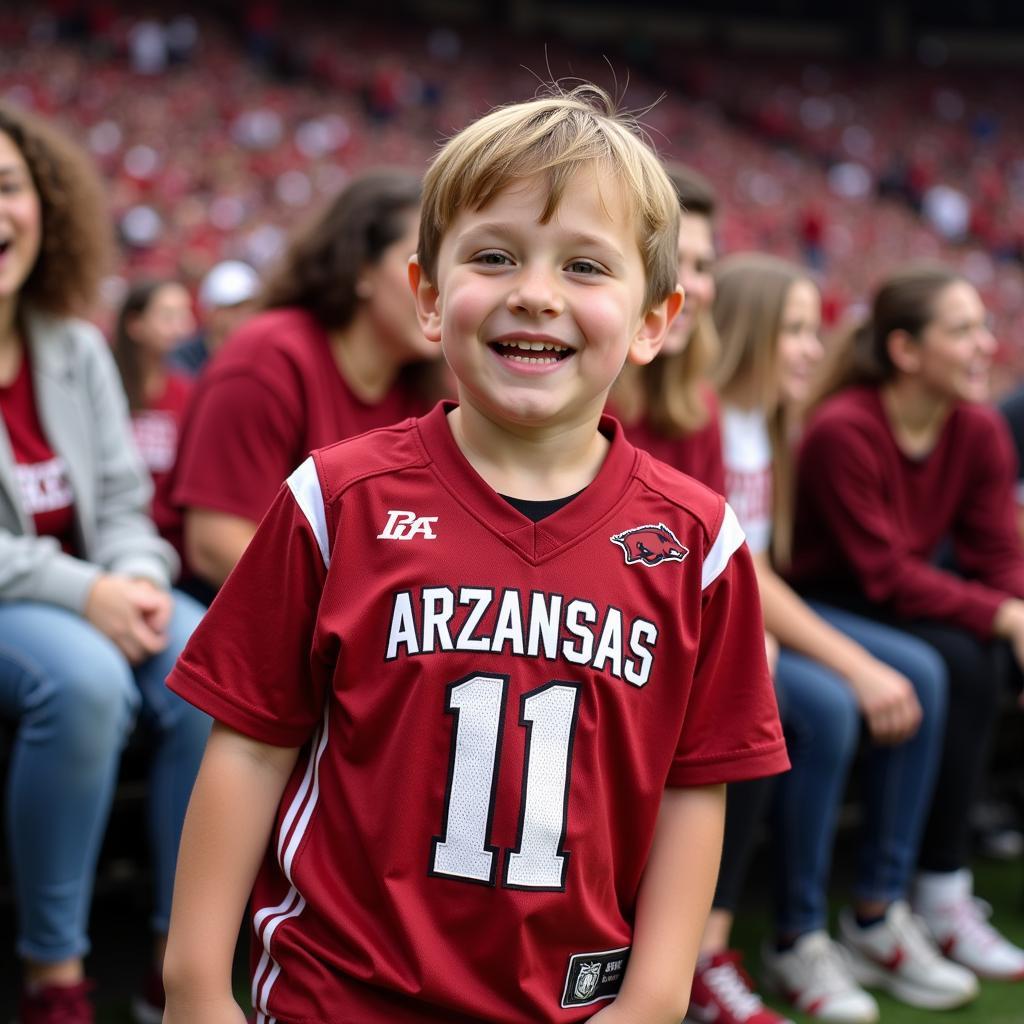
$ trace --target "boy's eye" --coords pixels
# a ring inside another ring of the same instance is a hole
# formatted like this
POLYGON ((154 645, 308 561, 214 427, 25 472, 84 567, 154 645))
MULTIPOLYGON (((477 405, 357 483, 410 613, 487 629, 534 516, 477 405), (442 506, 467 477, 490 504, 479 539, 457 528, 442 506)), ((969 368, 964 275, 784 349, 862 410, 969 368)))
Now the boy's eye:
POLYGON ((568 271, 576 274, 591 275, 600 274, 604 272, 600 266, 589 260, 581 259, 570 262, 567 266, 568 271))
POLYGON ((486 251, 477 254, 473 257, 473 261, 484 265, 497 267, 509 265, 511 261, 507 255, 498 251, 486 251))

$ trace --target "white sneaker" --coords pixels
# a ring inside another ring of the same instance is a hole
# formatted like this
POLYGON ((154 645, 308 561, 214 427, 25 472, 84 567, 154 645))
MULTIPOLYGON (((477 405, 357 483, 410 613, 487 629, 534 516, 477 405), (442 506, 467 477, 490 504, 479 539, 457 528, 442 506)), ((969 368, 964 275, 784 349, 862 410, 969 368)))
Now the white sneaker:
POLYGON ((814 931, 801 936, 790 950, 781 953, 767 946, 762 951, 764 983, 803 1012, 818 1019, 839 1024, 874 1024, 879 1018, 878 1006, 873 997, 859 986, 852 975, 842 950, 834 943, 825 931, 814 931))
POLYGON ((960 1006, 975 998, 979 990, 977 979, 972 972, 943 958, 929 937, 922 922, 913 916, 905 901, 896 901, 890 905, 883 920, 866 928, 861 928, 848 908, 839 915, 840 940, 847 952, 854 976, 862 985, 882 987, 897 999, 912 1006, 930 1009, 947 1009, 960 1006))
POLYGON ((993 909, 986 902, 973 896, 973 879, 970 870, 963 869, 947 875, 922 875, 915 886, 915 909, 923 919, 931 934, 945 955, 969 968, 980 977, 999 980, 1024 980, 1024 951, 1009 941, 988 922, 993 909))

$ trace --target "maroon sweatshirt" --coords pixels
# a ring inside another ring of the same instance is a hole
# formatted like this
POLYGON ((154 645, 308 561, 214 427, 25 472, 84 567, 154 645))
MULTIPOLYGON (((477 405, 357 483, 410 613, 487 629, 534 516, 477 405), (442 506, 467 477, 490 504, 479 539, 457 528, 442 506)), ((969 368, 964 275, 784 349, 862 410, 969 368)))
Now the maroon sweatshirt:
POLYGON ((1024 597, 1024 555, 1015 522, 1016 460, 1008 430, 994 409, 962 402, 953 408, 932 451, 920 458, 909 457, 898 448, 876 388, 857 387, 842 392, 825 402, 812 417, 800 447, 793 565, 789 577, 798 588, 852 587, 899 619, 940 621, 962 626, 983 637, 990 637, 996 609, 1010 596, 1024 597), (950 538, 962 577, 937 567, 931 561, 943 540, 950 538))

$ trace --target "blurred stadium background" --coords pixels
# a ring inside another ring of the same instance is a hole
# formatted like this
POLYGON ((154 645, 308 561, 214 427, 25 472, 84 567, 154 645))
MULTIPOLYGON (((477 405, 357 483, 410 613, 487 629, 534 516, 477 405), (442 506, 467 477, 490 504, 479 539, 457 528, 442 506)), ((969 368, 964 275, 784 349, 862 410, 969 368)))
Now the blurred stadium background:
POLYGON ((1024 373, 1024 126, 1019 107, 1024 57, 1024 6, 1015 0, 980 0, 971 4, 794 0, 637 0, 633 3, 565 0, 431 0, 217 3, 191 9, 177 4, 54 1, 0 4, 0 95, 55 116, 88 146, 108 178, 123 260, 106 286, 106 304, 115 305, 126 280, 142 274, 178 276, 191 287, 215 260, 235 255, 262 267, 273 259, 290 227, 359 168, 393 162, 421 168, 440 138, 492 104, 528 96, 554 77, 595 79, 640 111, 660 152, 693 163, 713 180, 725 201, 719 232, 722 252, 761 247, 808 262, 821 278, 828 326, 861 302, 874 277, 906 256, 941 256, 966 270, 991 308, 1002 347, 999 390, 1024 373))
MULTIPOLYGON (((659 152, 698 167, 715 183, 724 204, 718 232, 721 252, 763 248, 807 263, 821 283, 827 328, 858 310, 875 278, 906 257, 939 257, 959 267, 977 285, 990 310, 1000 346, 996 392, 1003 392, 1024 377, 1024 7, 1018 0, 974 0, 970 3, 850 0, 619 0, 395 0, 211 2, 198 7, 159 3, 0 0, 0 97, 53 116, 86 146, 104 171, 120 254, 92 318, 106 328, 127 283, 139 276, 174 276, 192 289, 215 261, 236 256, 262 269, 274 260, 290 230, 357 170, 392 162, 421 169, 440 139, 494 104, 528 97, 553 79, 586 78, 600 83, 641 115, 659 152)), ((145 887, 136 876, 144 857, 137 813, 142 784, 122 788, 98 886, 95 939, 105 958, 94 970, 108 992, 132 991, 144 956, 145 887)), ((10 898, 0 879, 0 1016, 13 1007, 10 898)))

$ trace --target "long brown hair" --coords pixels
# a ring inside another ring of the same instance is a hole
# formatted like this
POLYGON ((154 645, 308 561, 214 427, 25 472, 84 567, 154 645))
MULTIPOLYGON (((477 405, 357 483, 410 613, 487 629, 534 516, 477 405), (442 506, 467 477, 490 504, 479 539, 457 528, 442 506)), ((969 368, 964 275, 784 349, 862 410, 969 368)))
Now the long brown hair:
POLYGON ((279 264, 272 270, 260 295, 260 306, 264 309, 298 307, 308 311, 327 331, 345 328, 353 321, 358 307, 357 283, 362 269, 377 262, 385 250, 404 235, 410 217, 419 209, 421 182, 412 173, 396 168, 386 168, 364 173, 347 184, 326 207, 303 225, 292 239, 279 264))
POLYGON ((918 338, 934 317, 936 300, 940 293, 963 277, 944 265, 930 262, 916 262, 901 266, 887 275, 878 287, 873 299, 871 313, 866 319, 848 326, 832 348, 811 402, 812 407, 833 394, 852 386, 878 386, 892 379, 897 372, 889 351, 889 337, 895 330, 905 331, 911 338, 918 338))
MULTIPOLYGON (((641 369, 641 384, 647 417, 658 432, 667 437, 676 437, 700 429, 708 420, 709 410, 700 385, 717 358, 719 344, 714 322, 709 311, 704 311, 699 318, 684 349, 678 353, 660 356, 641 369)), ((680 164, 670 164, 665 168, 675 189, 683 212, 713 221, 716 208, 716 196, 713 188, 705 177, 690 167, 680 164)))
POLYGON ((794 509, 794 463, 790 440, 791 418, 782 402, 779 387, 779 339, 786 300, 793 283, 810 280, 808 273, 800 267, 777 257, 759 253, 745 253, 727 257, 720 262, 715 272, 716 292, 713 312, 722 351, 713 377, 725 402, 738 395, 753 396, 757 408, 765 413, 772 454, 773 494, 771 554, 776 567, 786 567, 791 556, 794 509))
MULTIPOLYGON (((257 302, 262 310, 296 306, 309 312, 326 331, 342 329, 350 325, 359 307, 358 280, 364 268, 379 261, 387 249, 404 235, 410 217, 418 213, 421 195, 421 180, 405 169, 383 168, 363 173, 348 183, 323 210, 316 214, 296 233, 277 267, 270 273, 257 302)), ((405 391, 418 396, 426 406, 444 395, 445 389, 441 360, 426 360, 402 366, 397 381, 405 391)))
POLYGON ((9 137, 24 159, 40 200, 41 218, 41 247, 36 261, 19 293, 19 314, 22 303, 42 312, 62 315, 87 312, 96 297, 99 283, 108 266, 112 249, 112 230, 101 181, 89 157, 65 135, 42 118, 0 101, 0 132, 9 137))
POLYGON ((132 335, 130 327, 132 321, 143 314, 159 290, 172 282, 168 280, 142 280, 131 285, 122 302, 115 325, 112 349, 131 411, 136 412, 145 407, 144 372, 139 345, 132 335))

